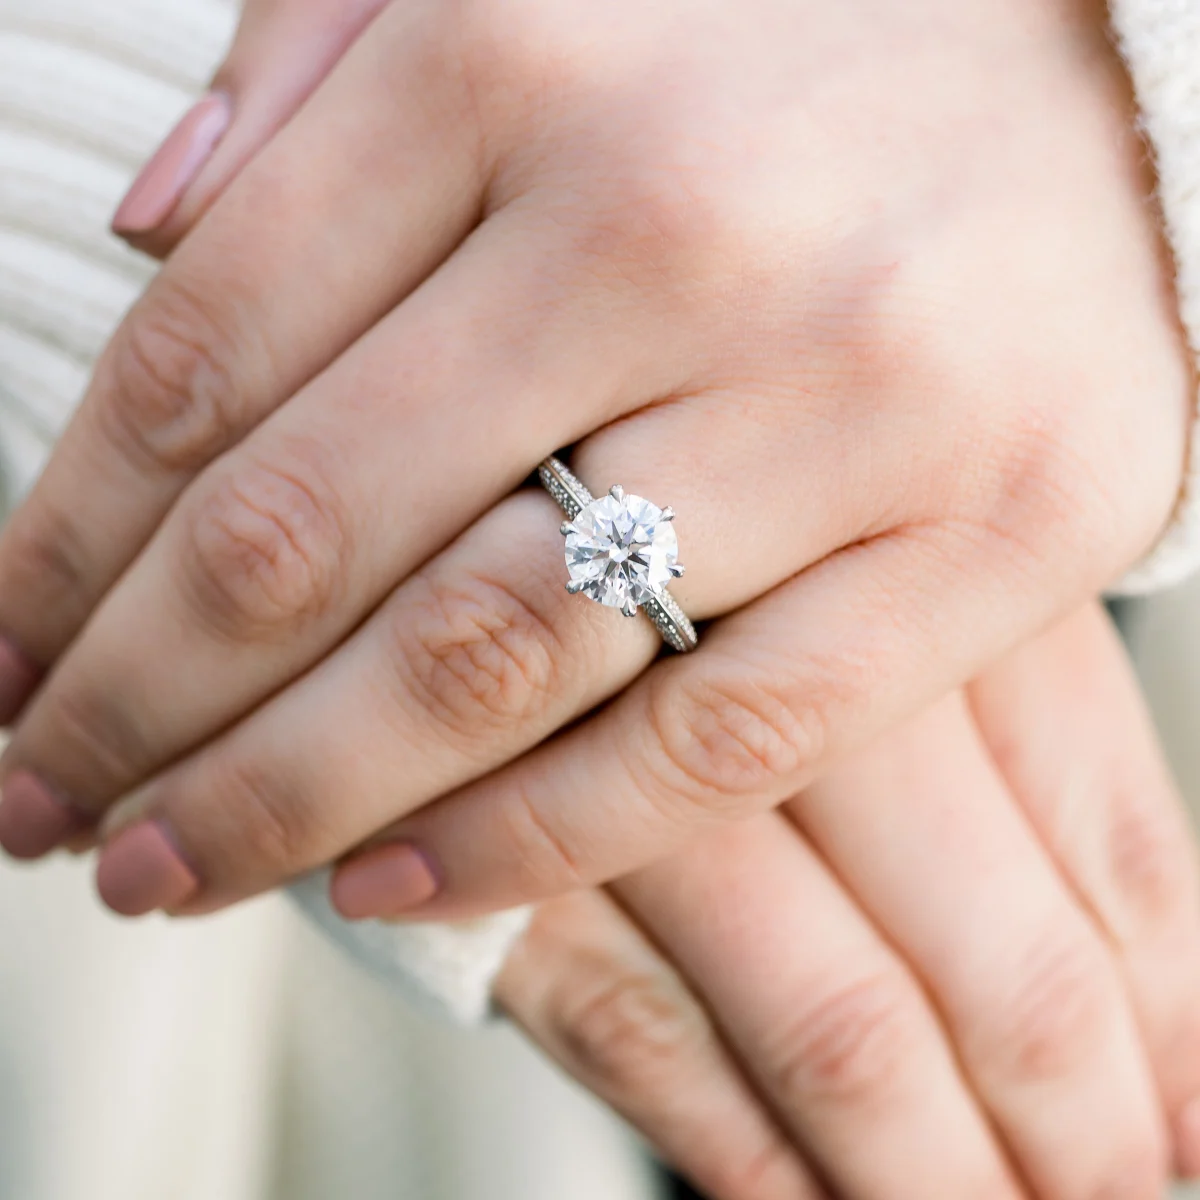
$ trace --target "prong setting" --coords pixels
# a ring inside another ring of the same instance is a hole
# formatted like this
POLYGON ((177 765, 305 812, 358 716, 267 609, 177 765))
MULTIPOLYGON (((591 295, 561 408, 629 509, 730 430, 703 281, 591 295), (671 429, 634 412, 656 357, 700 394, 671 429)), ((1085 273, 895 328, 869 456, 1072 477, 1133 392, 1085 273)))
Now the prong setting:
POLYGON ((618 484, 597 499, 559 459, 550 456, 539 465, 539 479, 567 517, 560 525, 569 577, 565 590, 572 595, 582 594, 591 601, 619 609, 626 618, 635 618, 641 608, 670 647, 683 654, 696 648, 697 638, 695 629, 670 592, 669 583, 683 574, 682 566, 677 565, 678 545, 672 524, 675 510, 660 508, 643 497, 629 494, 618 484))
POLYGON ((685 566, 679 563, 669 564, 668 570, 671 576, 676 579, 684 577, 685 572, 685 566))

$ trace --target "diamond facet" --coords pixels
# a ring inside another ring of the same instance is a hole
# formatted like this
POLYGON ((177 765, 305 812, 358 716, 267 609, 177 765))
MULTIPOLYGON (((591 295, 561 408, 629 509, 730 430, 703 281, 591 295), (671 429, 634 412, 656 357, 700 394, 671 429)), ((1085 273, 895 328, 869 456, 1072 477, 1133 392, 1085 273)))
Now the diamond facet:
POLYGON ((630 603, 639 605, 661 593, 672 577, 671 567, 677 563, 678 547, 677 536, 664 511, 642 497, 614 490, 590 503, 566 527, 566 562, 572 583, 582 584, 582 593, 607 606, 627 609, 630 603))

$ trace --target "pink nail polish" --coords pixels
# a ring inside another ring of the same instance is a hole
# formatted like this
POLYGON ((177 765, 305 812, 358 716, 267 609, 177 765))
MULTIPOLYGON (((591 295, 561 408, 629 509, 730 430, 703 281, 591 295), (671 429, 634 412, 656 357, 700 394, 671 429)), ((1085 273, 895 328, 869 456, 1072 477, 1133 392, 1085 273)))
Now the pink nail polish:
POLYGON ((438 877, 427 857, 413 846, 405 843, 389 843, 366 851, 345 863, 335 872, 331 885, 330 897, 333 905, 343 917, 352 920, 402 915, 432 899, 440 887, 438 877))
POLYGON ((1181 1178, 1194 1179, 1200 1178, 1200 1097, 1196 1097, 1183 1106, 1176 1120, 1175 1127, 1176 1169, 1181 1178))
POLYGON ((184 116, 140 173, 114 215, 111 226, 114 233, 123 236, 149 233, 162 225, 171 214, 228 129, 232 119, 232 102, 226 94, 213 92, 203 98, 184 116))
POLYGON ((122 830, 102 849, 97 867, 96 882, 100 896, 107 906, 120 915, 135 917, 160 909, 171 910, 186 902, 199 888, 199 878, 184 860, 161 822, 144 821, 122 830))
POLYGON ((29 860, 40 858, 86 828, 89 823, 85 816, 38 777, 27 770, 17 769, 6 779, 0 792, 0 846, 15 858, 29 860))
POLYGON ((8 638, 0 636, 0 726, 8 726, 13 723, 40 682, 42 675, 41 669, 8 638))

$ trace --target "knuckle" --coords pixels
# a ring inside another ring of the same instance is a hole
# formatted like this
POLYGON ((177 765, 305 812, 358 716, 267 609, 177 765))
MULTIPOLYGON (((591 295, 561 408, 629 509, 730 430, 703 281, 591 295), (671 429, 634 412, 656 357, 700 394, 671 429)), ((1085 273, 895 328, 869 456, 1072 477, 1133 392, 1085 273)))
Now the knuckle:
POLYGON ((641 973, 616 965, 601 985, 587 989, 581 997, 563 998, 555 1022, 569 1058, 587 1079, 597 1084, 611 1097, 642 1097, 649 1091, 656 1095, 669 1094, 684 1076, 690 1059, 706 1052, 712 1035, 702 1011, 678 982, 665 974, 641 973))
POLYGON ((230 368, 237 355, 237 344, 213 304, 183 283, 161 277, 149 296, 132 310, 112 344, 110 366, 113 386, 105 390, 98 414, 119 444, 132 447, 140 457, 170 471, 195 471, 236 441, 242 424, 235 406, 241 388, 235 387, 230 368))
POLYGON ((913 303, 913 298, 927 294, 926 261, 915 246, 888 237, 875 252, 863 256, 861 250, 839 244, 833 251, 834 261, 841 261, 849 249, 846 268, 835 271, 839 284, 822 290, 814 299, 812 354, 815 365, 833 372, 840 392, 854 396, 895 397, 900 389, 914 388, 942 395, 961 381, 951 379, 955 357, 947 353, 941 321, 928 319, 926 305, 913 303))
POLYGON ((290 637, 333 610, 340 600, 353 554, 351 520, 314 456, 293 455, 288 465, 256 463, 228 475, 199 499, 186 524, 182 550, 183 573, 194 606, 218 633, 235 640, 290 637))
MULTIPOLYGON (((87 543, 75 517, 55 504, 40 503, 19 511, 5 529, 3 552, 5 590, 12 595, 38 597, 43 616, 49 607, 66 615, 86 612, 93 596, 95 576, 87 543)), ((54 653, 61 647, 51 647, 54 653)))
POLYGON ((413 581, 415 599, 389 624, 389 651, 397 680, 438 724, 439 731, 457 743, 478 744, 482 730, 505 732, 541 717, 563 684, 559 666, 565 659, 557 625, 563 606, 555 604, 553 590, 513 583, 498 576, 434 570, 413 581))
POLYGON ((724 1151, 713 1165, 710 1176, 712 1194, 739 1200, 775 1200, 779 1196, 795 1196, 798 1153, 781 1135, 772 1131, 757 1142, 742 1143, 731 1153, 724 1151))
MULTIPOLYGON (((1138 508, 1146 489, 1130 479, 1118 440, 1089 419, 1097 398, 1113 387, 1092 369, 1058 357, 1032 364, 999 357, 999 349, 984 350, 994 363, 992 389, 1002 399, 991 411, 987 444, 972 448, 972 470, 947 469, 947 454, 962 456, 960 443, 952 438, 909 457, 905 468, 913 482, 912 503, 931 513, 954 511, 988 539, 988 552, 1041 579, 1048 569, 1087 573, 1089 587, 1104 585, 1163 523, 1156 498, 1149 506, 1150 533, 1138 508)), ((978 362, 963 355, 958 317, 946 320, 926 303, 937 282, 928 275, 931 257, 920 243, 899 243, 886 238, 887 255, 875 251, 828 294, 814 326, 821 338, 810 355, 815 364, 830 359, 844 394, 891 398, 894 404, 909 405, 914 395, 963 396, 978 391, 978 362)))
POLYGON ((1195 913, 1198 884, 1194 847, 1174 797, 1165 794, 1163 784, 1118 788, 1111 801, 1107 844, 1110 874, 1118 896, 1136 928, 1173 925, 1195 913))
POLYGON ((648 676, 647 725, 653 739, 650 759, 664 795, 681 795, 689 805, 697 805, 720 816, 742 815, 795 790, 803 775, 819 757, 827 740, 822 705, 797 694, 798 689, 779 689, 745 672, 672 677, 667 671, 648 676))
POLYGON ((222 808, 227 818, 222 822, 217 812, 207 811, 205 815, 205 842, 219 842, 222 848, 216 857, 221 864, 241 864, 241 870, 258 878, 278 879, 305 868, 324 857, 321 851, 323 827, 318 806, 307 804, 302 793, 286 784, 268 764, 249 758, 223 764, 220 794, 230 799, 222 808))
POLYGON ((850 979, 821 994, 783 1025, 770 1054, 772 1092, 793 1101, 818 1101, 846 1106, 870 1105, 902 1088, 902 1077, 927 1037, 916 993, 897 972, 883 971, 850 979))
POLYGON ((754 224, 741 218, 723 187, 710 178, 697 187, 685 175, 662 167, 679 153, 667 132, 660 140, 659 166, 638 176, 624 178, 608 193, 597 196, 586 218, 571 228, 571 260, 591 278, 617 288, 632 285, 643 296, 702 316, 706 301, 734 264, 744 264, 752 257, 746 244, 754 224))
POLYGON ((980 523, 991 538, 990 549, 998 545, 1012 551, 1011 556, 1032 571, 1044 574, 1047 558, 1069 565, 1099 557, 1101 571, 1112 556, 1114 521, 1120 520, 1111 491, 1099 476, 1076 430, 1079 423, 1069 411, 1048 411, 1036 399, 1028 402, 992 441, 989 492, 981 498, 980 523))
POLYGON ((543 814, 535 800, 518 786, 498 807, 503 839, 511 848, 510 860, 519 864, 525 886, 525 893, 531 895, 548 895, 585 886, 588 882, 583 860, 556 829, 553 819, 543 814))
POLYGON ((1001 992, 991 1010, 996 1019, 983 1034, 982 1059, 1021 1080, 1035 1083, 1064 1077, 1100 1045, 1115 1008, 1114 984, 1101 949, 1088 935, 1046 934, 1024 951, 1007 989, 1001 992))
POLYGON ((70 793, 82 799, 88 796, 98 797, 129 785, 154 763, 149 733, 120 700, 123 689, 112 679, 99 686, 76 678, 64 680, 51 687, 41 700, 43 728, 52 730, 54 753, 54 778, 70 793))

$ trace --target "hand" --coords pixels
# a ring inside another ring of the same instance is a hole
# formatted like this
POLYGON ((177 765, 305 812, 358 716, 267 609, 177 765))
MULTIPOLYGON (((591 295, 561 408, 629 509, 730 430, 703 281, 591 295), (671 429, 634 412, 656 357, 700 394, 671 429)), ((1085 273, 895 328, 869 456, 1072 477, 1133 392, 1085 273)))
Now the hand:
POLYGON ((498 1, 389 5, 301 110, 215 201, 118 332, 44 478, 0 541, 0 624, 23 655, 56 670, 27 711, 5 758, 0 840, 17 854, 40 854, 151 777, 125 810, 155 818, 110 842, 101 865, 102 892, 122 910, 211 910, 328 859, 445 792, 459 792, 401 827, 383 892, 341 880, 346 909, 461 915, 602 879, 663 854, 704 824, 766 810, 852 747, 940 694, 1135 560, 1167 518, 1176 488, 1192 385, 1121 77, 1094 10, 1067 3, 757 4, 573 4, 498 1), (575 440, 577 471, 597 488, 615 480, 674 507, 690 572, 677 594, 694 617, 719 618, 700 653, 653 667, 606 710, 530 754, 522 753, 639 677, 657 650, 651 631, 564 593, 556 510, 543 495, 504 496, 548 450, 575 440))
POLYGON ((0 841, 35 857, 126 798, 107 823, 100 890, 119 911, 207 912, 337 856, 411 812, 389 845, 343 867, 334 891, 346 914, 464 915, 605 879, 666 853, 703 826, 771 808, 857 745, 964 679, 1132 563, 1166 521, 1178 482, 1192 383, 1122 79, 1096 12, 1073 3, 871 5, 618 3, 388 5, 293 119, 215 200, 119 331, 45 477, 0 541, 0 625, 10 636, 10 684, 26 658, 55 670, 25 713, 5 758, 0 841), (694 617, 718 618, 699 654, 653 666, 654 633, 564 592, 557 512, 545 495, 509 492, 544 453, 572 441, 580 475, 674 503, 689 573, 676 592, 694 617), (531 747, 627 687, 612 705, 536 750, 531 747))
POLYGON ((623 1113, 714 1200, 790 1200, 817 1195, 816 1177, 835 1195, 871 1200, 1105 1196, 1158 1200, 1163 1192, 1162 1110, 1174 1118, 1179 1167, 1200 1170, 1200 1116, 1187 1103, 1200 1083, 1200 909, 1192 841, 1115 638, 1102 615, 1089 608, 835 770, 774 814, 704 835, 681 853, 600 891, 581 893, 544 905, 498 981, 498 998, 543 1048, 623 1113))

